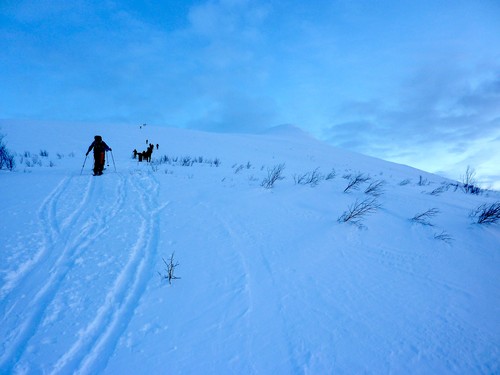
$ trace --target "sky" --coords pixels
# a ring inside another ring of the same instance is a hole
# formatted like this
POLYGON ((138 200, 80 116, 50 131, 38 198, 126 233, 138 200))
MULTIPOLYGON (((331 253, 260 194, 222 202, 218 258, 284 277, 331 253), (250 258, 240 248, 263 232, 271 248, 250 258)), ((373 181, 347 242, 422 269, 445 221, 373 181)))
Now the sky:
POLYGON ((220 0, 205 1, 173 0, 166 1, 60 0, 0 0, 0 119, 18 119, 149 124, 221 132, 258 133, 277 125, 290 123, 336 146, 404 164, 460 180, 468 165, 475 169, 479 182, 485 187, 500 188, 500 0, 351 1, 347 0, 284 1, 220 0))

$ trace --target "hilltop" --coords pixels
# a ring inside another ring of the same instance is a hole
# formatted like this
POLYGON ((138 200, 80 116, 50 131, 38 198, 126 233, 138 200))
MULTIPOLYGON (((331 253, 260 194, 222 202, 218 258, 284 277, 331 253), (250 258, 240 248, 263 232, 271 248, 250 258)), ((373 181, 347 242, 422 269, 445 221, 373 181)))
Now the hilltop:
POLYGON ((8 149, 15 153, 16 171, 0 171, 2 205, 0 246, 3 261, 0 267, 0 373, 206 374, 449 373, 495 373, 500 371, 500 326, 498 316, 500 301, 500 225, 478 224, 473 212, 483 205, 490 206, 500 201, 500 193, 491 190, 467 195, 461 183, 405 166, 331 147, 288 125, 259 135, 210 133, 164 127, 5 121, 0 124, 8 149), (96 133, 112 147, 104 176, 91 177, 92 159, 84 154, 96 133), (156 145, 152 163, 139 163, 131 157, 133 149, 146 148, 146 140, 156 145))

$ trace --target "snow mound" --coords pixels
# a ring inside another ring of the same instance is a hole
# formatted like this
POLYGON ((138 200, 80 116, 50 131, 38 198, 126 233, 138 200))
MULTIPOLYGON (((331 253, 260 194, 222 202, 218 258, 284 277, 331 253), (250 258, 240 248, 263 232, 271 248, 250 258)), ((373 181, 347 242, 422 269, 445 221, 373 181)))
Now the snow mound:
POLYGON ((221 134, 147 126, 2 122, 1 129, 17 163, 15 172, 0 171, 0 254, 0 373, 159 374, 328 374, 335 373, 474 374, 499 372, 500 225, 479 225, 471 213, 481 206, 500 201, 499 193, 483 191, 478 195, 465 194, 459 183, 405 166, 333 148, 290 126, 274 128, 261 135, 221 134), (114 151, 107 154, 104 176, 91 177, 92 157, 84 155, 95 134, 100 134, 114 151), (156 145, 151 164, 132 159, 132 149, 144 150, 150 142, 156 145), (169 271, 177 277, 167 283, 169 271))

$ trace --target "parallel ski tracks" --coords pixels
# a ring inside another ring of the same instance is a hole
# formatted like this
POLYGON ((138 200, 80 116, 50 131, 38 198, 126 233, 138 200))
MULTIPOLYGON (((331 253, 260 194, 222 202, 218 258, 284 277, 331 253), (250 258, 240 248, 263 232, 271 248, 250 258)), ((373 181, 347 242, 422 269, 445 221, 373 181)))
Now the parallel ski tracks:
POLYGON ((26 275, 45 260, 49 254, 49 249, 59 231, 55 218, 56 203, 69 184, 70 177, 61 180, 54 190, 48 195, 42 204, 38 214, 38 217, 43 227, 43 235, 42 244, 37 252, 30 261, 23 264, 22 269, 18 270, 14 278, 4 285, 0 291, 0 316, 5 317, 5 304, 2 302, 10 295, 17 295, 16 290, 23 282, 27 280, 26 275))
MULTIPOLYGON (((2 317, 1 326, 6 328, 12 326, 12 330, 4 333, 4 346, 5 350, 0 357, 0 368, 10 373, 17 360, 23 353, 30 337, 34 334, 43 314, 44 309, 48 306, 58 287, 57 277, 61 277, 60 272, 51 272, 55 267, 68 257, 68 254, 71 250, 61 234, 60 228, 56 216, 57 205, 72 181, 69 177, 62 180, 45 200, 39 211, 39 218, 43 231, 43 237, 41 249, 37 253, 29 265, 23 271, 19 273, 15 283, 1 300, 0 311, 2 317), (62 245, 58 248, 54 245, 58 242, 62 245), (36 290, 37 285, 43 285, 40 289, 36 290), (50 275, 49 280, 46 275, 50 275)), ((70 216, 76 220, 83 206, 87 201, 92 189, 91 179, 86 186, 81 205, 77 206, 70 216)))
POLYGON ((58 208, 66 194, 76 194, 68 191, 74 184, 74 178, 64 178, 43 203, 39 211, 39 216, 43 229, 43 242, 35 257, 0 296, 1 330, 4 334, 2 351, 0 355, 0 373, 11 373, 25 353, 30 340, 37 332, 49 306, 55 299, 63 283, 78 257, 82 256, 109 227, 109 222, 126 211, 127 203, 137 201, 134 211, 140 221, 137 239, 131 246, 128 260, 108 291, 103 303, 84 329, 80 330, 75 342, 62 354, 49 372, 54 373, 93 373, 104 369, 121 335, 127 326, 153 272, 159 236, 159 213, 168 204, 158 205, 159 184, 151 174, 131 175, 127 178, 118 175, 114 194, 105 199, 111 202, 89 212, 89 207, 99 199, 96 184, 102 183, 91 178, 79 194, 83 197, 65 218, 58 218, 58 208), (35 285, 36 281, 46 279, 44 285, 35 285))
POLYGON ((135 196, 139 197, 138 204, 135 208, 136 216, 141 218, 137 240, 131 247, 129 259, 107 293, 104 304, 100 306, 95 316, 80 333, 78 338, 67 352, 63 354, 53 368, 52 374, 73 372, 77 374, 92 374, 104 370, 123 332, 129 324, 135 309, 146 287, 147 282, 152 275, 159 237, 159 215, 169 202, 159 205, 158 200, 159 184, 151 174, 134 176, 130 180, 135 196))

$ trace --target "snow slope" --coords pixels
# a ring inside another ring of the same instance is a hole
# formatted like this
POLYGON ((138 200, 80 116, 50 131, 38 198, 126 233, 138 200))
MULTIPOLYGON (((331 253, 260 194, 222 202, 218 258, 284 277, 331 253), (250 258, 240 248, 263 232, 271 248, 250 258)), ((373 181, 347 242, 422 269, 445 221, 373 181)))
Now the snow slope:
POLYGON ((0 264, 0 374, 97 374, 381 374, 491 374, 500 372, 500 225, 474 225, 468 214, 480 205, 500 201, 499 192, 468 195, 448 184, 452 181, 408 167, 333 148, 294 129, 283 127, 261 135, 212 134, 178 129, 115 125, 36 123, 2 121, 0 127, 10 150, 16 152, 16 172, 0 171, 0 249, 3 260, 0 264), (115 166, 108 153, 108 166, 103 177, 91 177, 91 157, 80 175, 87 147, 97 133, 112 147, 115 166), (369 198, 380 207, 356 225, 337 221, 350 206, 369 198), (132 149, 145 150, 146 139, 160 146, 151 165, 130 159, 132 149), (284 163, 283 177, 270 190, 260 186, 270 169, 284 163), (159 275, 166 275, 164 261, 173 256, 178 265, 171 285, 159 275), (351 178, 359 173, 372 178, 355 190, 344 191, 351 178), (316 186, 297 184, 299 177, 315 172, 321 176, 316 186), (410 221, 411 217, 435 208, 437 214, 427 218, 427 225, 410 221), (382 194, 376 198, 364 192, 368 185, 382 180, 382 194))

